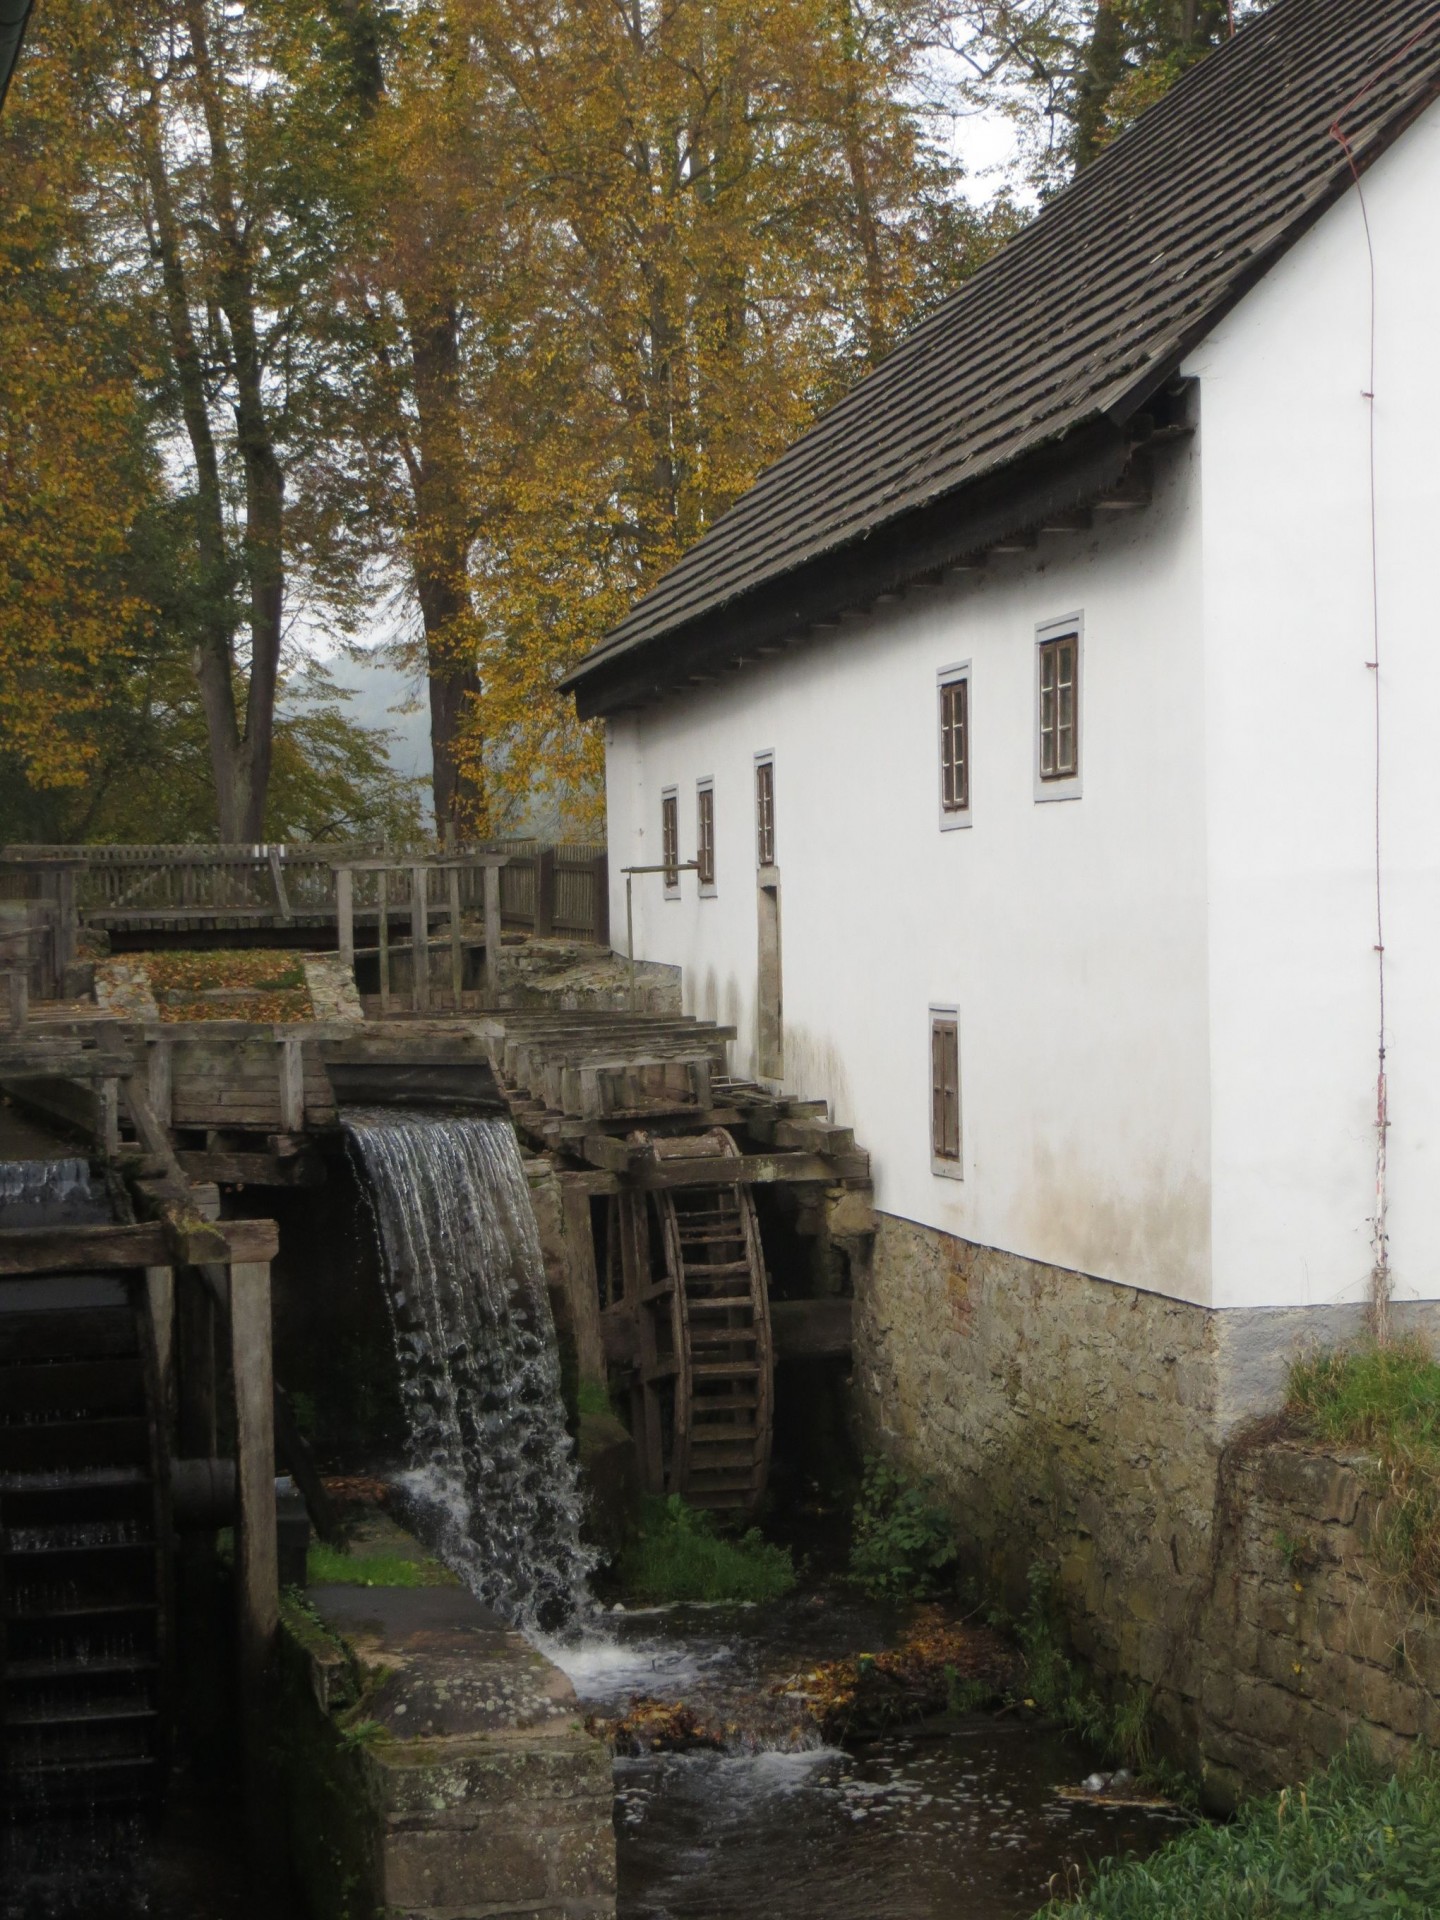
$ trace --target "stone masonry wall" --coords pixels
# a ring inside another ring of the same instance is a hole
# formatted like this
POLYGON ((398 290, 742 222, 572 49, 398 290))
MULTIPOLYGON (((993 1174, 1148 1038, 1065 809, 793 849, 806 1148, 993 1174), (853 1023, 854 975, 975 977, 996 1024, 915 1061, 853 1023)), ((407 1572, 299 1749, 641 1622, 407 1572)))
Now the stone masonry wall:
POLYGON ((1149 1689, 1158 1733, 1171 1756, 1199 1775, 1215 1804, 1304 1775, 1359 1730, 1388 1750, 1425 1730, 1440 1739, 1433 1687, 1440 1678, 1440 1636, 1379 1582, 1367 1553, 1375 1506, 1359 1464, 1247 1441, 1259 1417, 1279 1411, 1289 1359, 1302 1341, 1331 1342, 1355 1336, 1356 1314, 1325 1309, 1255 1316, 1222 1314, 1003 1254, 881 1214, 870 1260, 856 1265, 854 1419, 862 1445, 933 1481, 955 1519, 966 1557, 987 1590, 1021 1612, 1032 1565, 1051 1570, 1074 1648, 1114 1690, 1149 1689))
POLYGON ((934 1478, 984 1579, 1017 1612, 1024 1604, 1028 1569, 1039 1562, 1056 1569, 1076 1650, 1104 1671, 1156 1683, 1167 1669, 1196 1582, 1208 1571, 1219 1450, 1214 1413, 1214 1371, 1206 1316, 1191 1306, 1022 1260, 881 1214, 871 1261, 856 1274, 856 1418, 863 1444, 934 1478))
POLYGON ((1222 1804, 1247 1791, 1286 1784, 1324 1764, 1353 1736, 1387 1759, 1397 1758, 1419 1739, 1440 1744, 1440 1623, 1381 1571, 1372 1548, 1382 1504, 1375 1464, 1361 1456, 1320 1453, 1282 1442, 1248 1448, 1241 1443, 1226 1467, 1214 1581, 1204 1591, 1184 1680, 1183 1706, 1208 1791, 1222 1804))

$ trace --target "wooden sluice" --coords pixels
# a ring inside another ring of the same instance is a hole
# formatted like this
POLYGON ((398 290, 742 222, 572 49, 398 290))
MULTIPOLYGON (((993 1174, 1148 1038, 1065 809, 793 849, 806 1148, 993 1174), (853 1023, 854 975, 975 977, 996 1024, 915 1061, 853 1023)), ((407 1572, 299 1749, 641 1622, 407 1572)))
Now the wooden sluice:
POLYGON ((570 1234, 584 1241, 590 1316, 612 1389, 628 1397, 643 1483, 701 1504, 750 1511, 767 1483, 776 1358, 848 1352, 850 1303, 844 1297, 772 1299, 755 1196, 768 1187, 791 1186, 822 1232, 843 1206, 852 1240, 868 1218, 869 1159, 821 1102, 788 1098, 727 1071, 733 1029, 679 1014, 538 1007, 489 1009, 473 1016, 264 1024, 241 1021, 146 1022, 59 1017, 0 1040, 0 1089, 87 1134, 100 1154, 124 1168, 174 1235, 181 1183, 204 1209, 217 1188, 319 1184, 345 1103, 402 1104, 509 1113, 536 1177, 558 1183, 570 1234))

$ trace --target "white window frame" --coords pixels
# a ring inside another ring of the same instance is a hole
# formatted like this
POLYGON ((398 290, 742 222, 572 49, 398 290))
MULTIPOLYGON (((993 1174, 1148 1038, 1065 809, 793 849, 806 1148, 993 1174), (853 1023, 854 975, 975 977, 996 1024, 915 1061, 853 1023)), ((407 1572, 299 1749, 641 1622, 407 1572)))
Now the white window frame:
POLYGON ((696 780, 696 850, 698 893, 701 898, 717 898, 715 843, 714 783, 713 777, 707 776, 696 780), (710 801, 711 856, 711 878, 707 881, 703 878, 701 818, 703 804, 702 796, 708 794, 710 801))
POLYGON ((668 871, 662 873, 663 895, 666 900, 678 900, 681 895, 680 876, 679 869, 681 864, 678 786, 672 785, 661 789, 661 856, 662 868, 667 862, 667 850, 665 844, 665 821, 668 808, 673 806, 675 822, 675 875, 673 881, 668 871))
POLYGON ((939 669, 936 679, 937 773, 939 784, 939 823, 941 832, 969 828, 972 822, 973 780, 972 742, 973 738, 973 693, 970 660, 939 669), (962 682, 965 688, 966 805, 962 808, 947 809, 944 798, 944 689, 962 682))
POLYGON ((963 1053, 959 1007, 954 1004, 932 1003, 928 1009, 925 1052, 928 1119, 932 1173, 938 1177, 964 1181, 965 1133, 963 1095, 963 1053), (953 1159, 940 1155, 937 1151, 934 1105, 934 1038, 936 1026, 940 1020, 954 1024, 956 1035, 956 1122, 958 1155, 953 1159))
POLYGON ((1032 715, 1034 800, 1039 803, 1075 800, 1082 797, 1086 731, 1084 714, 1085 674, 1084 615, 1076 613, 1040 624, 1035 628, 1032 715), (1046 644, 1068 638, 1075 640, 1075 700, 1076 768, 1072 774, 1041 777, 1041 673, 1042 651, 1046 644))
POLYGON ((778 841, 776 829, 777 803, 774 750, 768 749, 755 752, 752 780, 753 805, 755 809, 754 822, 754 840, 757 870, 763 873, 773 873, 778 870, 778 862, 775 857, 778 849, 778 841), (770 771, 770 846, 771 860, 767 863, 761 859, 761 833, 759 813, 759 774, 762 766, 768 766, 770 771))

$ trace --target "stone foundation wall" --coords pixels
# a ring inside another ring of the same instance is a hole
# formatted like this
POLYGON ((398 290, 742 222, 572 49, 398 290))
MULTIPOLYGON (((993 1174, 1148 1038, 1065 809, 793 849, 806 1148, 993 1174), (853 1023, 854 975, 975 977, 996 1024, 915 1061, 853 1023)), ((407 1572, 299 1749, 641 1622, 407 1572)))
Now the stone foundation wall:
MULTIPOLYGON (((1383 1742, 1408 1740, 1421 1724, 1427 1653, 1410 1676, 1393 1669, 1393 1647, 1420 1643, 1382 1610, 1363 1554, 1372 1517, 1354 1468, 1330 1461, 1314 1473, 1295 1450, 1250 1454, 1243 1437, 1259 1417, 1279 1411, 1291 1358, 1303 1344, 1338 1344, 1362 1331, 1359 1308, 1217 1312, 1033 1262, 880 1214, 869 1260, 856 1265, 854 1419, 860 1444, 935 1482, 981 1583, 1017 1613, 1024 1609, 1030 1567, 1051 1569, 1075 1651, 1118 1691, 1138 1685, 1151 1690, 1158 1732, 1174 1758, 1202 1776, 1215 1802, 1300 1776, 1363 1725, 1383 1742), (1316 1579, 1289 1576, 1278 1541, 1314 1536, 1316 1579)), ((1436 1330, 1435 1306, 1399 1311, 1400 1323, 1436 1330)))
POLYGON ((1373 1541, 1381 1518, 1380 1479, 1371 1460, 1278 1444, 1237 1448, 1225 1472, 1214 1579, 1205 1592, 1177 1706, 1186 1719, 1209 1793, 1223 1804, 1248 1791, 1287 1784, 1328 1761, 1353 1736, 1384 1757, 1397 1758, 1421 1738, 1432 1747, 1440 1743, 1440 1623, 1379 1568, 1373 1541))

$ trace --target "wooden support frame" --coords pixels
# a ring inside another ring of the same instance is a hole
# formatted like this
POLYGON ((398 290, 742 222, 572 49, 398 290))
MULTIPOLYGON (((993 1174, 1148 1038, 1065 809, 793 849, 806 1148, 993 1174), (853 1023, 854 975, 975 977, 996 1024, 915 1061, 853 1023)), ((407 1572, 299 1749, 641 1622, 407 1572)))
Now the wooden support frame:
POLYGON ((499 868, 487 866, 484 875, 484 937, 486 998, 493 1005, 498 1001, 502 936, 499 868))
POLYGON ((416 1013, 428 1011, 430 1005, 428 904, 426 867, 418 864, 410 868, 411 900, 412 1006, 416 1013))

